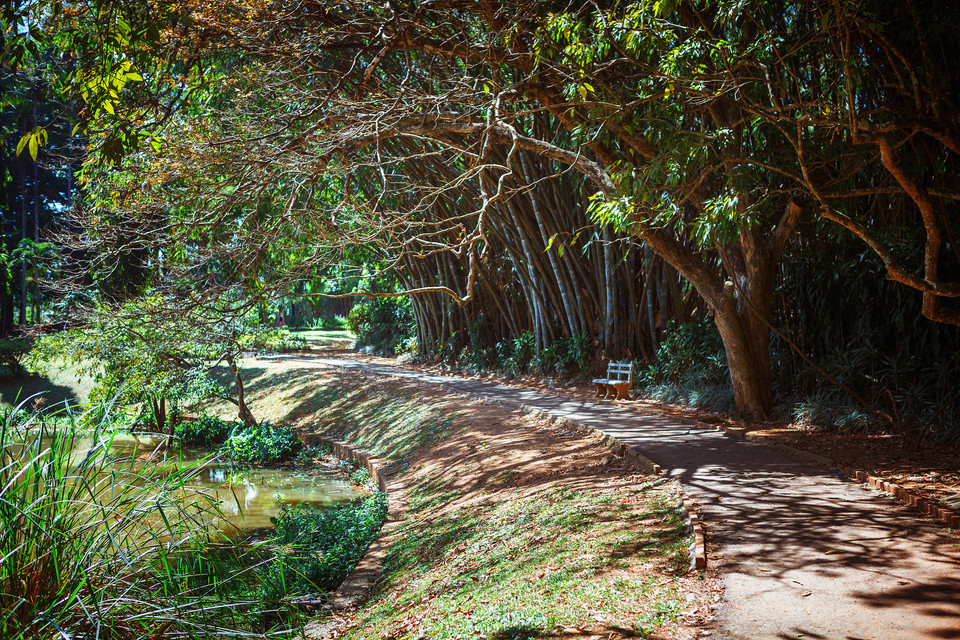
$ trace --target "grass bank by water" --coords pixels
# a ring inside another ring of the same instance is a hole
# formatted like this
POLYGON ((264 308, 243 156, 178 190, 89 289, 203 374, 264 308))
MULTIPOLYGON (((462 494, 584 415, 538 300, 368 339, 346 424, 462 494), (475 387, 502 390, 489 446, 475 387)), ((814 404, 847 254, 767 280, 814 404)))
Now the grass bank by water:
POLYGON ((473 403, 422 384, 321 368, 297 359, 248 361, 250 399, 262 418, 296 425, 301 431, 337 436, 387 459, 396 474, 390 489, 407 503, 402 524, 391 533, 379 580, 366 599, 354 608, 329 614, 312 631, 347 638, 477 638, 592 637, 691 638, 708 614, 715 586, 710 577, 688 573, 686 550, 689 541, 674 482, 642 475, 590 438, 495 405, 473 403))

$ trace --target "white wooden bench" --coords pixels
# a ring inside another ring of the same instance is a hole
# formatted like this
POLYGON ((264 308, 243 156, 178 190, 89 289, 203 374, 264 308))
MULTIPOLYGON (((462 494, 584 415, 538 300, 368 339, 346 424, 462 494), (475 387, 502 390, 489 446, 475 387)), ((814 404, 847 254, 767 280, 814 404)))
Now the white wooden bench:
POLYGON ((615 393, 617 400, 623 399, 628 401, 630 398, 629 391, 632 384, 632 380, 633 362, 617 362, 611 361, 608 365, 606 378, 595 379, 592 381, 597 390, 596 397, 612 397, 615 393))

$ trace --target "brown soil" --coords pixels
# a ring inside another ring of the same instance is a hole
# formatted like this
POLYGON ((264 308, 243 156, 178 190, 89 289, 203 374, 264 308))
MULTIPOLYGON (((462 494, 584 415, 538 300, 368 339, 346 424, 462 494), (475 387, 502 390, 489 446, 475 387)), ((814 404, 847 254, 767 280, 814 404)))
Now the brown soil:
MULTIPOLYGON (((905 444, 900 436, 891 434, 857 433, 809 428, 778 422, 751 423, 730 415, 695 408, 638 400, 618 402, 619 406, 645 412, 655 411, 693 422, 705 428, 738 427, 751 432, 751 439, 758 442, 778 443, 827 457, 845 468, 865 471, 873 475, 898 484, 923 497, 937 501, 960 492, 960 447, 932 444, 916 447, 905 444)), ((594 387, 590 383, 563 381, 526 376, 507 381, 491 375, 479 376, 449 371, 433 366, 408 363, 399 366, 396 360, 364 355, 351 351, 340 351, 339 355, 359 360, 467 378, 491 380, 571 398, 589 398, 595 396, 594 387)))

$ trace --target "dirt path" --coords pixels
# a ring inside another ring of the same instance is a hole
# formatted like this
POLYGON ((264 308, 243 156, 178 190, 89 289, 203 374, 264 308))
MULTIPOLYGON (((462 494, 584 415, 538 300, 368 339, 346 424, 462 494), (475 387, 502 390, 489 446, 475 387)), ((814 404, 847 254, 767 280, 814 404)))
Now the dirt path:
POLYGON ((833 476, 830 472, 776 450, 700 429, 673 418, 626 409, 607 402, 566 398, 489 382, 443 376, 339 358, 295 356, 320 366, 344 368, 432 383, 462 392, 527 406, 602 429, 657 462, 699 501, 711 544, 710 564, 719 568, 725 584, 725 605, 719 613, 720 628, 714 637, 749 640, 804 638, 847 640, 908 640, 960 638, 960 541, 955 532, 943 529, 865 488, 833 476))

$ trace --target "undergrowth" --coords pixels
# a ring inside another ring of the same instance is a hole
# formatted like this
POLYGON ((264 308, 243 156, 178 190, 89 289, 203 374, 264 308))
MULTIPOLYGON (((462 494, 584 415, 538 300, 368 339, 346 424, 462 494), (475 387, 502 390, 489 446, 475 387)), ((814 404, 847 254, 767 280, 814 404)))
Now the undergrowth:
POLYGON ((637 388, 644 397, 658 402, 683 404, 720 411, 733 411, 735 406, 723 344, 713 323, 707 319, 684 324, 669 321, 665 330, 665 336, 658 348, 655 363, 644 367, 639 364, 635 366, 637 388))
POLYGON ((103 431, 94 431, 88 445, 81 440, 77 417, 68 413, 51 418, 38 413, 22 423, 7 421, 0 428, 0 633, 4 638, 123 638, 146 637, 161 623, 172 633, 184 632, 190 625, 185 622, 198 603, 188 593, 155 589, 156 584, 172 579, 171 562, 182 552, 205 540, 216 511, 214 505, 184 488, 196 470, 168 464, 143 465, 110 454, 110 437, 103 431))
POLYGON ((263 597, 269 600, 335 589, 348 575, 375 537, 385 519, 387 510, 387 495, 377 491, 366 498, 355 503, 322 510, 305 509, 282 504, 280 512, 272 521, 277 533, 269 544, 273 556, 265 572, 262 589, 263 597))

